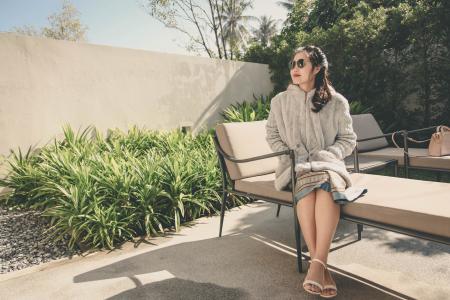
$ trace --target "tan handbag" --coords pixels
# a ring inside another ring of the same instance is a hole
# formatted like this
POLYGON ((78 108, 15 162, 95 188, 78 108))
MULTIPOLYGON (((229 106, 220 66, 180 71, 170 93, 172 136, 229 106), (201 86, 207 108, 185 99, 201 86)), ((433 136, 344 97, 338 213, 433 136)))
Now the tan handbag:
POLYGON ((430 156, 441 156, 450 155, 450 127, 444 126, 438 126, 435 133, 433 133, 429 144, 428 151, 430 156))

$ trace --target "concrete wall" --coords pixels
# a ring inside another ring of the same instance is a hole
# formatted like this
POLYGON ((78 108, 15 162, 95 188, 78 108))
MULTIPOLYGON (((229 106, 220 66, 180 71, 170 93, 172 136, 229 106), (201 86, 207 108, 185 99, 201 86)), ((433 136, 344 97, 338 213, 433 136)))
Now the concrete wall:
POLYGON ((69 124, 75 129, 84 128, 91 124, 104 131, 109 128, 120 128, 125 130, 133 125, 154 129, 164 130, 176 128, 183 124, 191 124, 194 132, 206 126, 210 127, 220 118, 219 113, 230 104, 253 99, 252 95, 268 95, 273 89, 267 65, 237 62, 103 46, 20 36, 7 33, 0 33, 0 154, 8 154, 10 148, 27 148, 31 145, 41 146, 53 138, 61 136, 63 124, 69 124))

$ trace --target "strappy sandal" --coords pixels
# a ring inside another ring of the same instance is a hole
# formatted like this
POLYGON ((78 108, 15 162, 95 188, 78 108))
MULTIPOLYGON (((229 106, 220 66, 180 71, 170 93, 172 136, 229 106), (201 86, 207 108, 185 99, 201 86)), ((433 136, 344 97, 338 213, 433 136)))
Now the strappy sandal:
MULTIPOLYGON (((336 285, 324 285, 321 293, 320 296, 324 298, 333 298, 337 296, 337 289, 336 285), (335 294, 333 294, 325 295, 324 292, 328 290, 336 291, 335 292, 335 294)), ((325 268, 325 271, 328 271, 328 268, 325 268)), ((326 276, 324 272, 324 281, 326 276)), ((331 274, 330 275, 331 277, 331 274)))
MULTIPOLYGON (((319 283, 315 281, 307 279, 303 283, 303 287, 305 291, 311 294, 315 295, 319 295, 321 294, 323 290, 323 286, 319 283), (305 287, 306 284, 309 284, 317 287, 321 290, 317 292, 315 291, 313 291, 305 287)), ((312 259, 310 263, 315 262, 313 261, 319 262, 326 270, 326 265, 320 260, 315 258, 313 259, 312 259)))

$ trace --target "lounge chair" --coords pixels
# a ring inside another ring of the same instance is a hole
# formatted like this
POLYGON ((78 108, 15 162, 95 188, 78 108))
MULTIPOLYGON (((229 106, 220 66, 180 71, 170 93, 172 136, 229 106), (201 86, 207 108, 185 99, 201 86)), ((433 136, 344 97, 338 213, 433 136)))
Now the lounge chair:
MULTIPOLYGON (((342 207, 340 218, 357 224, 358 240, 361 240, 362 225, 367 225, 412 236, 450 245, 450 183, 433 182, 359 173, 351 173, 354 185, 368 188, 368 193, 363 197, 342 207)), ((277 191, 274 186, 275 170, 279 155, 289 155, 291 160, 291 166, 294 165, 294 150, 289 150, 273 153, 265 139, 266 132, 265 127, 266 121, 255 122, 227 123, 217 125, 214 139, 223 177, 223 184, 221 214, 219 237, 222 233, 225 210, 225 204, 230 194, 244 196, 257 200, 262 200, 289 207, 293 207, 294 196, 292 191, 277 191)), ((297 218, 297 210, 293 209, 294 230, 296 242, 298 271, 302 273, 301 233, 297 218)), ((294 187, 295 177, 295 172, 291 172, 291 183, 294 187)))
POLYGON ((347 170, 351 173, 356 172, 366 173, 386 168, 393 165, 394 175, 396 178, 398 174, 398 161, 395 159, 389 159, 387 160, 383 159, 379 159, 367 157, 358 157, 355 151, 351 155, 345 158, 344 161, 346 165, 347 170), (355 165, 355 160, 357 162, 355 165))
POLYGON ((399 148, 390 146, 386 138, 391 138, 392 133, 384 134, 372 114, 360 114, 358 115, 352 115, 354 130, 358 138, 357 151, 357 155, 360 160, 364 160, 367 163, 371 161, 386 161, 394 159, 398 161, 398 165, 405 167, 405 177, 409 178, 409 169, 422 169, 440 172, 450 172, 450 156, 434 157, 428 155, 428 149, 409 147, 408 139, 412 134, 437 128, 434 126, 411 131, 403 130, 399 131, 395 138, 399 139, 403 139, 404 148, 399 148))

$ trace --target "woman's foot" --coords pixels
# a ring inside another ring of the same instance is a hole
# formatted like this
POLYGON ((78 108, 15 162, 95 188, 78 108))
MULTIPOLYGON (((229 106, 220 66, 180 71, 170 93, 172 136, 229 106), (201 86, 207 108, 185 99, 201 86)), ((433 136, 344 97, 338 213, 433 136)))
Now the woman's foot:
POLYGON ((327 269, 325 270, 324 277, 324 282, 323 289, 320 295, 325 298, 331 298, 336 296, 337 294, 337 290, 336 285, 331 275, 327 267, 327 269))
POLYGON ((323 290, 324 280, 324 271, 326 267, 326 266, 323 262, 318 259, 314 259, 312 260, 311 260, 309 268, 307 274, 303 283, 303 288, 309 293, 317 295, 321 294, 322 290, 323 290))

